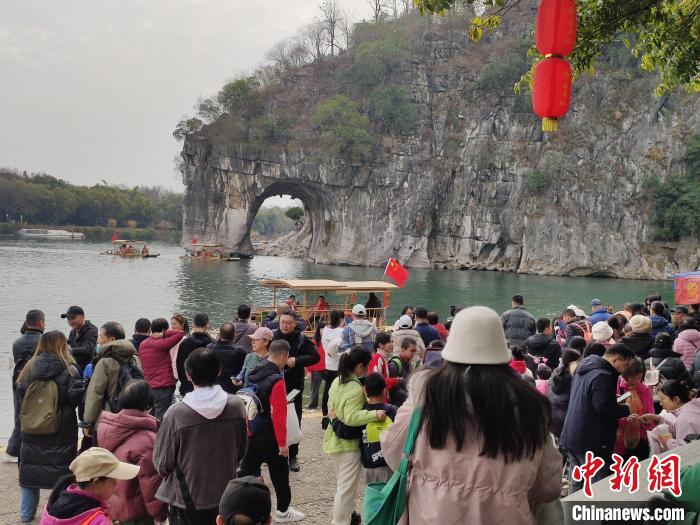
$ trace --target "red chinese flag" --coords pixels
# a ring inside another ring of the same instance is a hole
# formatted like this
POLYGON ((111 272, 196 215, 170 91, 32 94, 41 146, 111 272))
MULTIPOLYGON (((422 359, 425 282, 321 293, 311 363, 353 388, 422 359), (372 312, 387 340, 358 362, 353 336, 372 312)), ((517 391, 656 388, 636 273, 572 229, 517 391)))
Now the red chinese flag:
POLYGON ((689 275, 675 278, 675 303, 678 305, 687 305, 700 303, 700 274, 696 275, 689 275))
POLYGON ((408 278, 409 274, 407 270, 397 261, 393 258, 390 258, 387 264, 385 271, 385 275, 394 280, 399 287, 403 287, 408 278))
POLYGON ((196 238, 193 238, 191 241, 192 244, 197 244, 197 242, 198 242, 196 238))
POLYGON ((114 241, 118 240, 118 237, 116 233, 112 236, 111 240, 114 241))

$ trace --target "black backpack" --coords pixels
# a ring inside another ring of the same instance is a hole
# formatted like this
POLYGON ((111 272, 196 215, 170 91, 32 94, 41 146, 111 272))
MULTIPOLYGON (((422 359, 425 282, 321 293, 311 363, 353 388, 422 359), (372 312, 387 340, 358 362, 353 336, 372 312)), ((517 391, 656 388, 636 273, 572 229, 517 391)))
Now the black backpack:
POLYGON ((133 380, 143 380, 144 376, 141 370, 135 366, 134 362, 130 359, 128 361, 124 362, 112 356, 109 356, 119 364, 116 387, 114 393, 109 400, 110 412, 115 413, 119 412, 121 409, 119 398, 126 385, 133 380))

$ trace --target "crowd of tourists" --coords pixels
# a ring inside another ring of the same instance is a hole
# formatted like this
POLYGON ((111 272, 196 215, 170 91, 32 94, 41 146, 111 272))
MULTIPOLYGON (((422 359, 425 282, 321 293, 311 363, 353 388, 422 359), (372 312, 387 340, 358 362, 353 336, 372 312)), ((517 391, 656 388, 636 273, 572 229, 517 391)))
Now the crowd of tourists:
POLYGON ((591 451, 605 462, 593 481, 609 476, 614 454, 640 459, 681 447, 700 437, 700 305, 668 307, 658 295, 616 310, 593 298, 588 311, 569 304, 555 319, 534 317, 525 307, 523 296, 514 295, 511 309, 500 315, 485 306, 453 307, 446 322, 423 306, 406 306, 391 327, 382 329, 370 314, 377 308, 375 303, 303 317, 292 296, 259 325, 251 322, 251 307, 241 304, 234 319, 213 328, 204 312, 189 320, 179 313, 170 318, 138 319, 130 339, 118 321, 91 324, 81 307, 71 306, 64 315, 71 332, 46 331, 43 311, 30 310, 13 347, 14 428, 6 453, 19 459, 20 521, 30 523, 39 511, 39 489, 52 489, 41 515, 41 524, 86 525, 113 522, 146 525, 167 520, 174 525, 245 525, 302 521, 306 516, 293 506, 289 472, 298 472, 305 384, 311 383, 307 410, 322 410, 323 451, 332 458, 336 476, 335 497, 327 519, 334 525, 358 525, 364 518, 355 505, 358 491, 406 474, 408 485, 404 523, 544 523, 542 516, 561 515, 560 496, 580 490, 582 481, 574 473, 591 451), (266 480, 276 495, 276 509, 272 510, 266 480))

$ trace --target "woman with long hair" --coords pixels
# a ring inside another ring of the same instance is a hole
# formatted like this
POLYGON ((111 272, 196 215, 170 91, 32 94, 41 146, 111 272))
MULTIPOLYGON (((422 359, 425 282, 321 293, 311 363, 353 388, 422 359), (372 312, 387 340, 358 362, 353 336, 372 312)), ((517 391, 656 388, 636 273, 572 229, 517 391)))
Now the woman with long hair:
POLYGON ((342 335, 344 324, 344 313, 339 310, 331 310, 329 317, 329 323, 323 330, 321 336, 321 345, 324 351, 325 357, 325 369, 323 373, 324 387, 321 402, 323 416, 322 423, 322 428, 325 430, 328 424, 328 401, 331 384, 338 374, 338 365, 339 361, 338 350, 338 340, 342 335))
POLYGON ((322 344, 322 333, 327 324, 323 321, 319 319, 312 341, 320 358, 319 362, 311 366, 307 367, 307 371, 311 374, 311 391, 308 408, 310 410, 316 410, 318 407, 320 389, 323 378, 323 373, 325 370, 325 353, 322 344))
POLYGON ((339 361, 338 376, 333 382, 330 391, 329 404, 338 420, 348 427, 353 427, 350 434, 337 435, 332 425, 326 429, 323 444, 324 452, 331 455, 334 461, 337 483, 332 514, 331 525, 350 525, 357 492, 363 481, 363 473, 360 452, 360 438, 363 425, 375 421, 383 421, 386 416, 383 410, 365 410, 366 397, 360 378, 365 377, 371 358, 371 353, 361 345, 354 345, 349 351, 342 354, 339 361))
POLYGON ((35 382, 38 388, 42 383, 36 382, 55 383, 58 397, 58 429, 48 434, 46 429, 34 430, 26 427, 22 428, 22 443, 20 448, 19 465, 20 500, 20 519, 23 523, 32 521, 36 513, 39 499, 39 488, 50 489, 61 478, 69 473, 69 466, 77 454, 78 423, 75 410, 84 395, 84 385, 77 366, 70 352, 65 335, 59 331, 49 331, 40 337, 36 351, 17 378, 17 391, 23 412, 30 407, 23 404, 25 396, 35 382))
POLYGON ((675 420, 660 415, 649 413, 642 416, 642 423, 666 424, 669 429, 665 432, 659 431, 657 435, 660 442, 662 451, 677 448, 686 444, 685 437, 695 434, 700 434, 700 398, 694 397, 696 393, 685 380, 668 380, 661 384, 659 394, 661 405, 666 412, 675 415, 675 420))
POLYGON ((413 410, 420 411, 421 422, 411 459, 412 467, 409 474, 408 505, 402 523, 504 523, 523 525, 534 525, 533 505, 553 501, 560 495, 562 484, 562 460, 548 431, 549 409, 547 400, 508 366, 510 358, 499 314, 488 308, 477 306, 462 310, 454 319, 449 339, 442 353, 444 367, 424 374, 426 381, 412 381, 409 399, 398 412, 396 421, 380 438, 386 463, 394 470, 398 467, 413 410))

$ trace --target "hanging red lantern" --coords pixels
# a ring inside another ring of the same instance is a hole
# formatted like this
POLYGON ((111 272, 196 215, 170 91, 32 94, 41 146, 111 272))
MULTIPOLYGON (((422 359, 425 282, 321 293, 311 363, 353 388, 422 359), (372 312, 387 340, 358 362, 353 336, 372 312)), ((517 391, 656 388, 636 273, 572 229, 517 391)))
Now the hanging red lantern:
POLYGON ((563 57, 571 53, 575 47, 577 30, 577 12, 574 0, 542 0, 538 11, 536 25, 536 48, 543 55, 554 55, 563 57))
POLYGON ((532 96, 533 111, 542 119, 542 130, 546 132, 556 131, 558 127, 557 119, 563 117, 568 111, 571 97, 572 75, 571 67, 566 60, 555 57, 549 57, 537 64, 534 74, 532 96))

